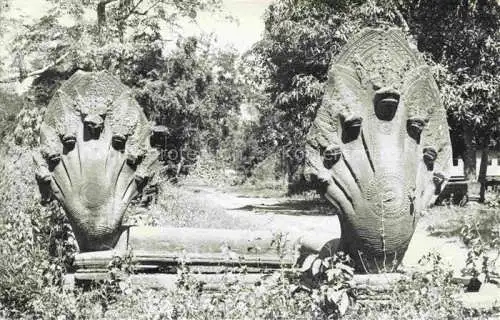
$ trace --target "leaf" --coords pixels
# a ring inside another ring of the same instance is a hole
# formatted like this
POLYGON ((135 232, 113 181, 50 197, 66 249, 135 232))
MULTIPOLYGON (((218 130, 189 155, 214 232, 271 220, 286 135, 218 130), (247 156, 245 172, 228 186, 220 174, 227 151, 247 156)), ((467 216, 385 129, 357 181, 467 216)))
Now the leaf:
POLYGON ((315 260, 317 259, 318 255, 316 254, 312 254, 308 256, 307 256, 299 270, 301 272, 306 272, 311 269, 312 266, 315 260))
POLYGON ((339 312, 341 316, 345 315, 348 309, 350 302, 349 295, 348 295, 346 290, 342 290, 342 292, 340 300, 337 304, 338 306, 339 312))
POLYGON ((340 269, 346 274, 347 274, 349 278, 352 278, 354 275, 354 268, 350 266, 343 264, 337 264, 336 267, 340 269))
POLYGON ((336 290, 332 288, 328 288, 326 295, 327 298, 329 302, 332 302, 336 304, 337 306, 340 301, 341 301, 343 292, 345 290, 336 290))
POLYGON ((190 10, 190 11, 188 15, 191 19, 195 19, 197 16, 197 14, 196 10, 190 10))
POLYGON ((313 276, 314 276, 320 273, 322 264, 322 260, 321 259, 317 259, 312 263, 311 270, 313 276))

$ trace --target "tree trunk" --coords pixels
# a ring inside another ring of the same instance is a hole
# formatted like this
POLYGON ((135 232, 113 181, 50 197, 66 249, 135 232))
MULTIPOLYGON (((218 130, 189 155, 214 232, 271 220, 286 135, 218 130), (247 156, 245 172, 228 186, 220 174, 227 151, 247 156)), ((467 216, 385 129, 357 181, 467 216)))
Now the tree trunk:
POLYGON ((104 2, 99 2, 97 8, 98 30, 100 44, 104 44, 104 32, 106 24, 106 13, 105 9, 106 3, 104 2))
POLYGON ((130 14, 130 10, 132 10, 132 4, 133 4, 131 0, 120 0, 119 6, 119 10, 121 17, 118 22, 119 41, 122 46, 120 57, 119 56, 118 61, 120 78, 124 81, 124 62, 125 50, 123 46, 125 42, 126 20, 130 14))
POLYGON ((464 174, 467 185, 467 196, 469 200, 473 200, 477 201, 479 198, 480 188, 477 182, 476 163, 476 147, 474 143, 474 134, 472 126, 464 126, 464 144, 465 148, 463 157, 464 163, 464 174))
POLYGON ((486 186, 486 182, 488 159, 488 143, 489 139, 485 139, 485 141, 482 146, 481 151, 481 156, 480 167, 479 171, 478 180, 480 184, 480 187, 479 202, 484 202, 485 198, 486 186))
POLYGON ((97 8, 97 20, 98 26, 99 40, 101 45, 104 44, 105 40, 104 33, 105 33, 105 29, 107 25, 106 10, 106 5, 113 2, 118 1, 116 0, 102 0, 98 3, 97 8))

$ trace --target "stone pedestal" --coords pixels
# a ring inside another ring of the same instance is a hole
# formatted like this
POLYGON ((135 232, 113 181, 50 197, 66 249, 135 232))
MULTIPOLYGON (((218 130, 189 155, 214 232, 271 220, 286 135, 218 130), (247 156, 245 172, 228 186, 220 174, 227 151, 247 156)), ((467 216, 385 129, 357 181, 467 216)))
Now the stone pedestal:
POLYGON ((134 271, 133 280, 151 282, 151 275, 155 274, 165 281, 169 282, 167 274, 177 278, 178 269, 182 266, 188 266, 191 272, 206 275, 219 275, 227 273, 261 274, 284 268, 289 268, 293 266, 301 254, 324 251, 335 252, 340 238, 340 227, 327 234, 308 232, 277 232, 257 230, 241 230, 186 228, 154 227, 138 227, 134 226, 127 229, 122 233, 118 242, 113 250, 80 253, 75 258, 74 266, 76 271, 70 278, 76 282, 105 280, 109 275, 109 266, 115 257, 119 257, 131 264, 134 271))

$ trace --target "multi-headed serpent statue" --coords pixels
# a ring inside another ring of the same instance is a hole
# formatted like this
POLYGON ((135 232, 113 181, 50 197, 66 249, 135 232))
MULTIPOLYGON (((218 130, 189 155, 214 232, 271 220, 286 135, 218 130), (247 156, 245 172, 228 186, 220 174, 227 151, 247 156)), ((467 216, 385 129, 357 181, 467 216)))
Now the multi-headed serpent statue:
MULTIPOLYGON (((430 71, 418 54, 412 50, 404 36, 397 30, 366 29, 352 39, 334 60, 330 70, 325 96, 309 134, 307 145, 306 173, 318 182, 319 189, 338 211, 342 230, 340 249, 348 252, 357 263, 358 270, 372 272, 391 269, 401 261, 413 234, 418 216, 423 209, 435 200, 443 185, 451 154, 448 129, 445 112, 440 103, 439 93, 430 71)), ((150 147, 150 128, 145 116, 125 86, 105 72, 93 73, 78 72, 63 84, 51 101, 41 129, 41 155, 38 179, 42 191, 48 195, 52 194, 63 206, 71 223, 82 252, 104 250, 114 247, 122 232, 121 224, 124 213, 131 200, 146 183, 157 158, 156 151, 150 147)))
POLYGON ((445 111, 440 102, 438 89, 430 71, 420 56, 410 48, 404 36, 397 30, 365 29, 351 40, 335 59, 330 69, 324 99, 308 136, 307 151, 307 172, 318 180, 320 190, 339 211, 342 229, 342 235, 340 249, 350 253, 360 271, 392 270, 401 261, 413 234, 418 216, 440 193, 451 158, 450 138, 445 111))
POLYGON ((41 129, 41 155, 43 159, 38 158, 39 167, 37 178, 42 194, 47 197, 54 196, 62 205, 69 219, 81 251, 105 250, 113 248, 122 231, 121 226, 124 214, 132 198, 138 194, 147 182, 157 158, 157 152, 150 147, 150 126, 143 112, 127 88, 119 80, 105 72, 91 73, 77 72, 62 85, 50 102, 41 129))

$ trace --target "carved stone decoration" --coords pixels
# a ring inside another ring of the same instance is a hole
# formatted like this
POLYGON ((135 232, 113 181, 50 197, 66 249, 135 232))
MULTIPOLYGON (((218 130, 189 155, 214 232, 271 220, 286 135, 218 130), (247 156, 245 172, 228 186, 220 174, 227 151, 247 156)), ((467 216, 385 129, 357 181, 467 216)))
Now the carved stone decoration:
POLYGON ((347 251, 356 262, 359 271, 378 272, 393 270, 401 261, 413 234, 419 213, 434 201, 442 188, 451 159, 451 151, 448 128, 445 111, 440 102, 438 89, 430 71, 420 56, 410 48, 403 34, 399 30, 364 29, 349 42, 332 63, 323 103, 309 132, 307 146, 306 175, 318 181, 320 190, 340 212, 342 231, 341 250, 347 251))
POLYGON ((50 102, 41 129, 41 152, 34 157, 39 167, 37 178, 42 195, 45 200, 55 197, 64 208, 72 226, 81 251, 105 250, 113 248, 122 231, 121 225, 124 214, 131 200, 140 192, 151 176, 158 156, 157 152, 150 147, 150 125, 141 109, 126 86, 117 79, 105 72, 96 72, 90 73, 78 71, 62 85, 50 102))

